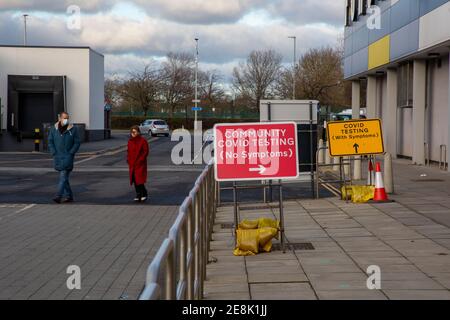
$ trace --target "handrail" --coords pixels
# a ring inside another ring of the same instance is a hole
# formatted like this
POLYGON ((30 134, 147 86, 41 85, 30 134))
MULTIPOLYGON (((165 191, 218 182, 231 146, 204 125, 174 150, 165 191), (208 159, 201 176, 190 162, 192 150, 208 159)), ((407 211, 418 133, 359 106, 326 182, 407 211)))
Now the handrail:
POLYGON ((213 162, 210 162, 196 181, 193 188, 180 207, 178 216, 169 231, 169 236, 163 243, 147 270, 146 285, 139 299, 144 300, 199 300, 203 298, 203 286, 206 276, 206 266, 209 260, 209 244, 212 233, 217 205, 217 184, 214 177, 214 169, 213 162), (166 275, 162 278, 163 267, 166 275))

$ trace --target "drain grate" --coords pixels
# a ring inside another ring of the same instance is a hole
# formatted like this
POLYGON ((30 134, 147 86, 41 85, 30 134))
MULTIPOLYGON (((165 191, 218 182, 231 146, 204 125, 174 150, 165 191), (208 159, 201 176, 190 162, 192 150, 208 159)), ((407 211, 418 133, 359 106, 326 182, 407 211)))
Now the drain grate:
POLYGON ((221 229, 233 229, 234 227, 234 223, 221 223, 221 229))
POLYGON ((410 181, 415 182, 443 182, 446 180, 440 179, 413 179, 410 181))
MULTIPOLYGON (((285 244, 286 251, 287 250, 315 250, 314 245, 313 247, 312 243, 287 243, 289 244, 285 244)), ((281 251, 281 244, 277 243, 275 244, 273 244, 272 250, 275 251, 281 251)))

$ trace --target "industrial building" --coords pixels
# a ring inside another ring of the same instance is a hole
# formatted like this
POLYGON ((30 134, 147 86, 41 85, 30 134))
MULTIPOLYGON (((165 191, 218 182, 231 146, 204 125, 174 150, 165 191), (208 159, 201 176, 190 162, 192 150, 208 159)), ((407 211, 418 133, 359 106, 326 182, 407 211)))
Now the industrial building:
POLYGON ((104 93, 104 56, 87 47, 52 47, 30 46, 0 46, 0 96, 1 102, 0 117, 0 151, 29 151, 34 142, 34 132, 36 128, 43 130, 43 125, 47 123, 54 124, 60 112, 65 111, 70 114, 71 122, 79 126, 83 141, 92 141, 104 139, 110 135, 105 128, 104 93))
POLYGON ((383 123, 385 147, 394 157, 410 158, 414 164, 423 165, 429 161, 442 162, 450 158, 450 132, 449 128, 450 118, 450 68, 449 59, 450 37, 450 0, 388 0, 382 1, 348 0, 347 5, 345 36, 345 50, 344 71, 346 80, 352 81, 352 107, 354 116, 358 118, 360 106, 366 102, 368 118, 381 118, 383 123))

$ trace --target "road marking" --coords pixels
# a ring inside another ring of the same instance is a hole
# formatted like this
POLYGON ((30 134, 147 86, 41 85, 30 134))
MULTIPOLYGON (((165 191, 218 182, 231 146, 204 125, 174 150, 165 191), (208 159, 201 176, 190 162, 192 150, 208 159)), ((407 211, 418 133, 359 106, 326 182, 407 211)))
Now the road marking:
POLYGON ((36 204, 31 204, 29 205, 28 205, 25 207, 21 209, 16 211, 15 214, 18 214, 34 207, 36 204))
MULTIPOLYGON (((118 154, 127 150, 128 146, 129 145, 123 145, 121 148, 120 146, 118 150, 110 151, 108 153, 107 149, 105 149, 99 152, 100 154, 93 155, 92 157, 78 161, 77 161, 73 164, 76 165, 90 161, 104 156, 109 156, 118 154)), ((156 137, 146 140, 150 143, 160 139, 156 137)))
MULTIPOLYGON (((36 204, 30 204, 12 213, 6 215, 2 217, 0 217, 0 221, 1 221, 5 218, 8 218, 20 213, 21 213, 36 206, 36 204)), ((2 204, 1 203, 0 208, 10 208, 12 209, 21 207, 24 205, 18 204, 2 204)))

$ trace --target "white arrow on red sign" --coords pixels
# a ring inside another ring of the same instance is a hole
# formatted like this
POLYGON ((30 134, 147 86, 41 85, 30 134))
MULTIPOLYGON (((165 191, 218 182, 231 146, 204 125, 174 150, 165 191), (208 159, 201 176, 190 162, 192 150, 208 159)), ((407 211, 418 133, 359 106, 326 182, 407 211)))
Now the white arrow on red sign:
POLYGON ((268 169, 263 166, 261 165, 260 164, 258 168, 250 168, 249 171, 252 172, 259 172, 260 175, 263 175, 267 170, 268 169))

